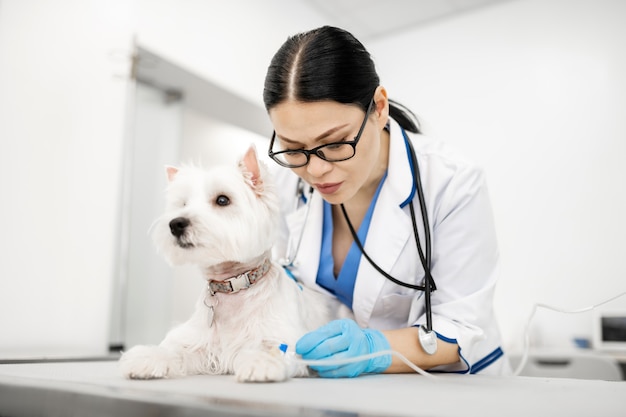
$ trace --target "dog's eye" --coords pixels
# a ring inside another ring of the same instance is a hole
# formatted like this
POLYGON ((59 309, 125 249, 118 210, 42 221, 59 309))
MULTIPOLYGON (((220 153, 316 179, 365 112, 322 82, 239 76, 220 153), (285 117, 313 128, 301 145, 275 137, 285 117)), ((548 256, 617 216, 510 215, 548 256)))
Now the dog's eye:
POLYGON ((223 195, 219 195, 216 199, 215 201, 217 205, 222 206, 226 206, 230 204, 230 200, 227 196, 223 195))

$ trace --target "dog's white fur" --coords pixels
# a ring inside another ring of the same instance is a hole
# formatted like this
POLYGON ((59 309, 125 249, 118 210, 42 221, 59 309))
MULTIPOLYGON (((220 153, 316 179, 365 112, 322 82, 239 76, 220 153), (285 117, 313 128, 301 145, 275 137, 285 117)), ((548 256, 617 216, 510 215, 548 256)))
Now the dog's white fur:
MULTIPOLYGON (((273 262, 266 275, 249 288, 233 294, 217 293, 212 296, 206 288, 197 302, 194 314, 188 321, 171 330, 158 346, 135 346, 123 354, 120 360, 120 367, 124 377, 136 379, 166 378, 197 374, 234 374, 238 381, 281 381, 293 376, 307 376, 309 370, 304 366, 295 367, 290 365, 278 348, 281 343, 294 347, 297 340, 304 334, 328 322, 334 315, 331 298, 308 288, 302 288, 286 275, 282 267, 273 262)), ((222 280, 256 268, 271 255, 271 249, 277 235, 278 201, 265 167, 257 158, 255 150, 251 147, 237 166, 220 166, 207 170, 192 166, 167 168, 169 181, 166 212, 157 221, 153 235, 158 248, 172 265, 195 264, 201 268, 206 279, 222 280), (170 228, 170 220, 183 217, 191 222, 180 237, 175 237, 170 228)))

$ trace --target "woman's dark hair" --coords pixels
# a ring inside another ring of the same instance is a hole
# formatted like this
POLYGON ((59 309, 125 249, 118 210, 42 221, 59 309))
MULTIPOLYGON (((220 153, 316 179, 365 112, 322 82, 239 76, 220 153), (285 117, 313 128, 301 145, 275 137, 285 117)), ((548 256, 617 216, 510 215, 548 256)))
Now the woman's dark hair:
MULTIPOLYGON (((371 56, 361 42, 347 31, 332 26, 324 26, 316 29, 289 37, 273 57, 266 75, 263 95, 265 106, 268 111, 275 106, 288 99, 309 102, 331 100, 346 104, 356 104, 365 111, 368 107, 376 89, 381 83, 371 56)), ((406 130, 416 133, 420 133, 418 118, 407 108, 389 99, 390 116, 406 130)))

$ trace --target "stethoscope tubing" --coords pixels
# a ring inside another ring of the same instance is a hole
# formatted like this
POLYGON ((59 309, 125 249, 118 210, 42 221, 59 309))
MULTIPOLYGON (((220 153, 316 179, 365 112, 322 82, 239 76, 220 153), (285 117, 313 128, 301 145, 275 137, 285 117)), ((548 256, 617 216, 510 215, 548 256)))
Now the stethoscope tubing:
POLYGON ((304 232, 304 228, 308 219, 311 207, 311 202, 314 188, 310 185, 307 199, 304 194, 305 190, 304 181, 300 178, 298 178, 298 182, 296 200, 296 205, 298 205, 301 199, 304 200, 306 205, 304 219, 302 225, 302 229, 294 250, 292 254, 292 239, 288 239, 287 246, 286 257, 279 263, 284 267, 294 267, 294 262, 298 254, 303 238, 304 232))
POLYGON ((428 215, 425 200, 419 167, 415 151, 411 142, 407 137, 403 129, 403 134, 408 144, 413 165, 413 174, 415 186, 418 197, 424 230, 425 242, 425 247, 426 253, 424 258, 419 240, 419 237, 416 228, 415 214, 412 204, 410 207, 414 230, 414 234, 418 251, 425 272, 424 289, 426 320, 426 328, 427 332, 433 331, 432 320, 431 292, 437 289, 431 274, 431 239, 428 215))

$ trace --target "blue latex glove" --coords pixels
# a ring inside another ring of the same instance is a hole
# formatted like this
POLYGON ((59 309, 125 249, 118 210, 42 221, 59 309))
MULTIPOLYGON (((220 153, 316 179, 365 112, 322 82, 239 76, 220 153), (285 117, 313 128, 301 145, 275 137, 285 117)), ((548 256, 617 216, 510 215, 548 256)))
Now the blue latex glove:
MULTIPOLYGON (((360 328, 355 321, 347 319, 333 321, 312 332, 306 334, 296 343, 296 353, 306 360, 329 359, 345 359, 391 349, 388 341, 380 331, 360 328)), ((355 377, 363 373, 381 373, 391 365, 392 360, 391 355, 384 355, 378 357, 344 365, 320 366, 309 366, 322 377, 355 377)))

